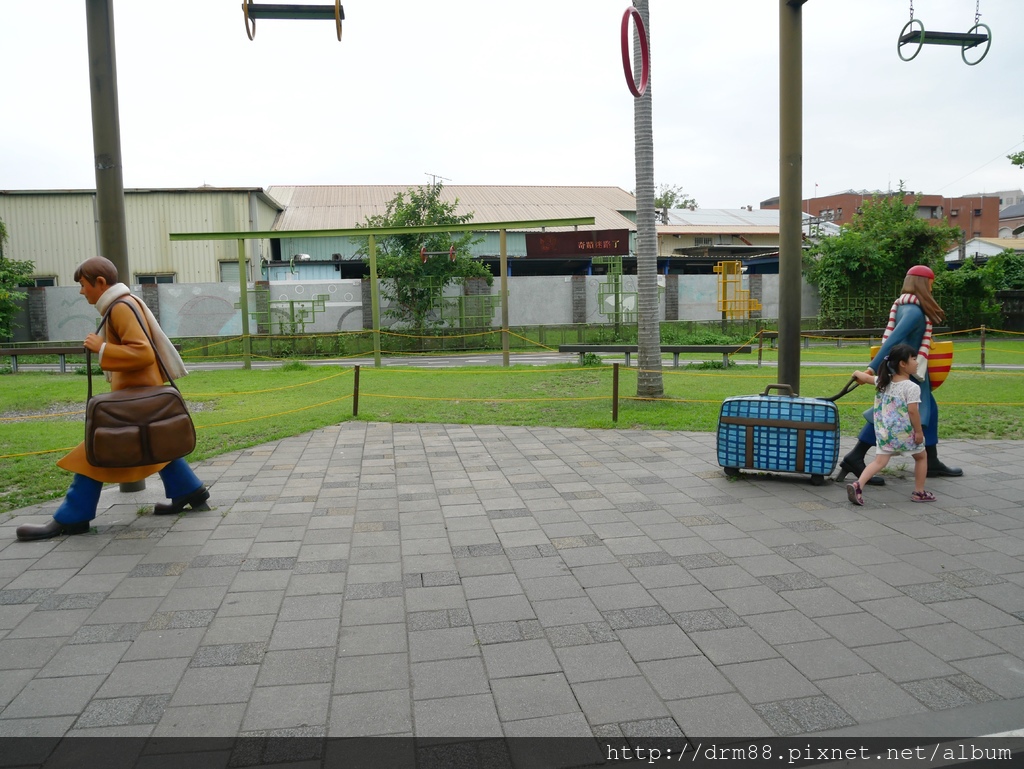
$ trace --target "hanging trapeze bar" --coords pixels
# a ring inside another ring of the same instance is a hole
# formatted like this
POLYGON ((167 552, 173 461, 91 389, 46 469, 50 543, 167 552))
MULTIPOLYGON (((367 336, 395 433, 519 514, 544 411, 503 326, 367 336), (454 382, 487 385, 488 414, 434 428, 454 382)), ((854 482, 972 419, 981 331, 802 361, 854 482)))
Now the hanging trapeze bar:
POLYGON ((341 0, 335 0, 334 6, 326 5, 257 4, 249 0, 245 0, 242 4, 246 30, 249 39, 253 40, 255 35, 256 19, 331 19, 335 21, 337 38, 340 42, 342 38, 342 22, 345 18, 341 0))
POLYGON ((918 19, 911 18, 901 31, 898 41, 898 54, 902 61, 910 61, 916 57, 924 44, 935 45, 960 46, 962 58, 965 64, 972 66, 977 64, 985 58, 991 45, 991 30, 986 24, 978 22, 965 33, 926 31, 922 22, 918 19), (984 44, 980 57, 973 61, 968 60, 967 51, 984 44), (912 46, 912 54, 904 55, 904 46, 912 46))

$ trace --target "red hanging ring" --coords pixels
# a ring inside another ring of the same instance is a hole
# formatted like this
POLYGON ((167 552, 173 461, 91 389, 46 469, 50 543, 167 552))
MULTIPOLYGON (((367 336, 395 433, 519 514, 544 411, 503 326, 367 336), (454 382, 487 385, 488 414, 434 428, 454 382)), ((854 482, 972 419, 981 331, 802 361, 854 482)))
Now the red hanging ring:
POLYGON ((648 43, 646 31, 641 14, 636 8, 630 6, 624 12, 621 25, 621 46, 623 67, 628 87, 631 93, 638 98, 643 96, 648 86, 650 71, 650 60, 648 43), (639 88, 636 84, 633 73, 629 53, 629 24, 631 16, 636 24, 640 43, 641 55, 641 72, 639 88))

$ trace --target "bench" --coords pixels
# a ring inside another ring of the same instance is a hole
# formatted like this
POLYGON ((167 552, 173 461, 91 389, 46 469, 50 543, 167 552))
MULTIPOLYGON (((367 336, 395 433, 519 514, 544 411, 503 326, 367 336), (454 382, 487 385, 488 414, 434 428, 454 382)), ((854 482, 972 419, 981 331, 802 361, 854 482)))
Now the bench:
MULTIPOLYGON (((660 348, 661 352, 673 354, 673 366, 678 367, 680 353, 708 353, 723 354, 723 363, 727 368, 729 364, 729 355, 743 353, 751 353, 753 348, 749 345, 671 345, 661 344, 660 348)), ((578 353, 581 366, 587 353, 621 353, 625 355, 625 366, 630 367, 630 356, 638 352, 638 345, 634 344, 568 344, 559 346, 558 352, 578 353)))
MULTIPOLYGON (((58 355, 60 373, 66 373, 66 356, 75 355, 85 357, 85 349, 82 344, 69 346, 49 346, 0 348, 0 357, 6 356, 11 358, 12 373, 18 373, 18 356, 58 355)), ((175 343, 174 348, 180 352, 182 346, 175 343)))

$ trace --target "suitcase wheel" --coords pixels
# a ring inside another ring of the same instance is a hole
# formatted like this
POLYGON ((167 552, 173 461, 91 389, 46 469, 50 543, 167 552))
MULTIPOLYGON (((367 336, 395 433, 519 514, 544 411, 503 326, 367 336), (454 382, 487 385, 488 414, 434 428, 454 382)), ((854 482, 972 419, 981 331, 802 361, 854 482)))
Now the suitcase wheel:
POLYGON ((815 486, 820 486, 825 485, 826 481, 825 476, 818 474, 812 474, 810 478, 811 484, 815 486))
POLYGON ((735 467, 724 467, 723 469, 726 476, 732 478, 739 477, 741 474, 739 468, 735 467))

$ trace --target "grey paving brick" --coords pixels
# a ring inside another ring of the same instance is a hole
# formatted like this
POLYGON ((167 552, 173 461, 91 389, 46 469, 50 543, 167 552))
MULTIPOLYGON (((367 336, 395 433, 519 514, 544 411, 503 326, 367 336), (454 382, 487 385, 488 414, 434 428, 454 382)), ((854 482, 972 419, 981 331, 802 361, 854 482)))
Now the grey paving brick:
POLYGON ((567 680, 572 684, 589 681, 637 676, 640 672, 624 647, 619 642, 608 642, 557 648, 555 653, 567 680))
POLYGON ((943 710, 975 704, 975 700, 964 691, 943 678, 910 682, 902 684, 902 688, 912 695, 931 710, 943 710))
POLYGON ((818 681, 817 686, 847 713, 860 723, 876 722, 883 720, 926 711, 926 707, 881 674, 874 673, 864 675, 848 676, 818 681))
POLYGON ((665 701, 701 697, 712 694, 720 694, 734 691, 736 687, 708 660, 702 656, 693 656, 681 659, 676 658, 639 663, 639 668, 660 697, 665 701))
POLYGON ((15 638, 0 641, 0 670, 25 670, 33 668, 42 668, 65 642, 64 638, 15 638))
POLYGON ((560 672, 562 668, 552 649, 552 644, 543 639, 516 641, 486 645, 481 648, 488 677, 492 679, 519 676, 525 676, 560 672))
POLYGON ((729 609, 723 608, 715 608, 711 609, 677 613, 672 615, 673 620, 685 631, 689 633, 707 630, 713 630, 738 627, 742 627, 746 624, 743 619, 729 609))
POLYGON ((746 738, 776 736, 773 731, 760 716, 757 711, 737 693, 727 693, 694 698, 670 701, 666 703, 671 714, 685 734, 713 737, 734 737, 741 734, 746 738))
POLYGON ((467 657, 458 659, 413 663, 411 667, 413 699, 418 700, 488 693, 489 689, 488 680, 480 657, 467 657))
POLYGON ((746 623, 770 644, 775 645, 825 639, 829 636, 822 628, 800 613, 792 609, 787 611, 748 615, 745 619, 746 623))
POLYGON ((38 719, 56 716, 68 715, 77 717, 81 713, 103 683, 105 678, 104 674, 53 678, 37 678, 29 682, 1 713, 2 719, 38 719))
POLYGON ((152 724, 159 721, 170 699, 170 695, 155 695, 146 697, 134 697, 99 700, 92 700, 86 707, 75 723, 75 730, 98 727, 152 724))
POLYGON ((764 576, 757 579, 763 585, 776 592, 791 591, 826 587, 824 581, 816 576, 803 571, 798 571, 764 576))
MULTIPOLYGON (((409 632, 408 639, 410 661, 417 662, 480 655, 480 648, 473 627, 458 627, 446 629, 409 632)), ((354 656, 387 653, 388 650, 375 647, 372 637, 360 643, 361 652, 352 654, 354 656)), ((517 629, 517 637, 505 640, 522 640, 522 635, 517 629)), ((405 648, 394 650, 405 652, 405 648)), ((479 643, 485 643, 482 638, 479 643)), ((477 626, 478 634, 481 629, 477 626)))
POLYGON ((331 697, 329 683, 316 684, 287 685, 268 687, 258 687, 253 690, 241 727, 243 731, 287 728, 326 723, 331 697))
POLYGON ((970 630, 977 631, 1020 624, 1013 616, 977 598, 971 598, 931 604, 930 608, 939 614, 957 623, 970 630))
MULTIPOLYGON (((399 689, 407 692, 411 686, 411 679, 408 655, 403 653, 395 654, 378 654, 366 656, 341 657, 337 659, 333 679, 333 694, 345 694, 372 692, 399 689)), ((275 674, 282 678, 288 674, 283 661, 281 668, 275 674)))
POLYGON ((614 631, 634 661, 639 662, 668 659, 673 659, 700 654, 700 651, 676 623, 638 628, 624 628, 614 631))
POLYGON ((255 684, 261 686, 276 686, 289 684, 328 683, 333 680, 336 654, 336 648, 332 645, 324 648, 308 648, 266 652, 259 668, 259 676, 255 684))
POLYGON ((235 665, 246 665, 257 664, 261 662, 265 653, 265 642, 252 642, 231 644, 200 646, 189 662, 189 667, 193 668, 235 665))
POLYGON ((492 691, 499 716, 502 721, 508 721, 555 715, 570 714, 579 712, 579 706, 573 691, 561 673, 492 680, 492 691))
POLYGON ((267 648, 272 651, 333 646, 337 643, 340 624, 340 618, 323 619, 292 621, 278 621, 275 626, 267 648))
POLYGON ((246 704, 227 704, 176 708, 171 706, 165 710, 152 735, 154 737, 224 737, 230 735, 235 735, 239 732, 246 704))
POLYGON ((413 728, 411 705, 411 700, 408 690, 390 690, 382 691, 335 695, 331 700, 330 717, 328 724, 328 736, 347 737, 410 734, 413 728))
POLYGON ((767 659, 779 656, 777 652, 749 628, 744 627, 710 630, 690 633, 690 638, 714 664, 718 665, 767 659))
MULTIPOLYGON (((415 725, 415 735, 420 738, 439 737, 449 737, 454 733, 471 738, 502 737, 504 734, 495 704, 495 700, 489 695, 471 695, 459 697, 450 697, 437 700, 418 701, 414 703, 415 725)), ((451 766, 452 764, 444 762, 438 766, 451 766)), ((496 765, 489 762, 483 765, 496 765)))
POLYGON ((174 707, 206 705, 243 702, 247 702, 252 694, 259 669, 257 665, 190 668, 186 670, 169 704, 174 707))
POLYGON ((948 661, 1000 653, 1000 648, 974 632, 953 623, 947 623, 942 625, 931 625, 923 627, 907 629, 901 632, 909 639, 941 659, 948 661))
POLYGON ((95 643, 86 647, 79 645, 69 645, 59 650, 37 674, 39 678, 109 674, 123 657, 131 644, 126 642, 95 643))
POLYGON ((837 729, 855 724, 854 720, 838 705, 828 697, 819 695, 791 700, 765 703, 754 705, 754 710, 780 735, 785 736, 837 729))
POLYGON ((826 678, 875 672, 875 669, 862 658, 833 639, 824 639, 788 644, 777 645, 776 649, 804 675, 810 680, 815 681, 826 678))
POLYGON ((874 616, 862 611, 857 613, 817 618, 815 623, 846 646, 852 648, 875 644, 898 642, 903 640, 903 636, 898 632, 874 616))
POLYGON ((642 607, 608 611, 603 612, 604 617, 610 627, 614 630, 661 625, 670 625, 677 621, 660 606, 647 606, 642 607))
POLYGON ((1024 679, 1019 675, 1020 665, 1020 659, 1012 655, 1003 654, 956 661, 951 663, 954 667, 966 674, 973 680, 1006 699, 1012 699, 1024 697, 1024 679))

